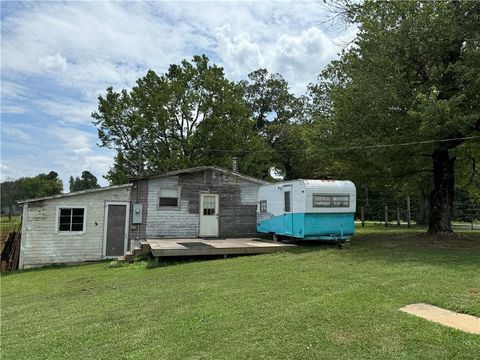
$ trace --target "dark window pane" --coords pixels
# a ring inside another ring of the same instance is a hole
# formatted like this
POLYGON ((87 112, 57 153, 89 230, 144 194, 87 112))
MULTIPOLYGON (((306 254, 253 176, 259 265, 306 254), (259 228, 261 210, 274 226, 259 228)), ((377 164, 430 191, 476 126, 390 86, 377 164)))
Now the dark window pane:
POLYGON ((83 231, 83 223, 77 224, 73 223, 71 226, 72 231, 83 231))
POLYGON ((64 208, 60 210, 59 227, 59 231, 83 231, 84 214, 85 210, 84 208, 64 208))
POLYGON ((72 209, 73 213, 73 216, 83 216, 84 214, 84 209, 82 208, 80 209, 72 209))
POLYGON ((83 231, 83 223, 79 224, 72 224, 72 231, 83 231))
POLYGON ((60 209, 60 216, 63 217, 68 217, 66 216, 70 217, 71 215, 72 209, 60 209))
POLYGON ((162 197, 160 197, 159 200, 159 206, 167 206, 174 207, 178 206, 178 198, 162 197))
POLYGON ((290 191, 286 191, 285 193, 284 191, 284 206, 285 212, 291 212, 291 202, 290 191))
POLYGON ((266 200, 262 200, 261 202, 260 200, 260 212, 267 212, 267 202, 266 200))
POLYGON ((61 231, 70 231, 70 225, 69 223, 67 224, 60 224, 59 229, 61 231))
POLYGON ((75 223, 83 223, 83 221, 84 217, 82 216, 73 216, 72 218, 72 222, 75 223))

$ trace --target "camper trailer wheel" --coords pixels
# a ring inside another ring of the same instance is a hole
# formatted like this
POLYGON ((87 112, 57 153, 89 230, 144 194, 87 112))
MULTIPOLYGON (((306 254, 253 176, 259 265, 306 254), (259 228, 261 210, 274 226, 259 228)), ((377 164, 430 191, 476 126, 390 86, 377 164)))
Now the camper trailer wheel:
POLYGON ((338 243, 337 241, 337 245, 339 249, 345 249, 350 247, 350 241, 339 241, 338 243))

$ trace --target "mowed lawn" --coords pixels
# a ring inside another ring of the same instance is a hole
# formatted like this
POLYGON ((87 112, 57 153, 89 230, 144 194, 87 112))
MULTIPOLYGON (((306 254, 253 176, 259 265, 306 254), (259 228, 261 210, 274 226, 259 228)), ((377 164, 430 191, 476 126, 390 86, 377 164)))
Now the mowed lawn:
POLYGON ((204 261, 192 261, 149 268, 143 262, 114 268, 107 262, 90 265, 27 271, 1 277, 1 358, 28 359, 88 358, 163 359, 262 359, 478 359, 480 352, 480 336, 461 332, 400 312, 399 308, 409 303, 424 302, 464 313, 480 316, 480 233, 463 233, 464 238, 434 238, 421 236, 419 230, 406 231, 393 228, 370 227, 358 231, 349 250, 339 250, 332 246, 316 245, 303 246, 290 252, 204 261))

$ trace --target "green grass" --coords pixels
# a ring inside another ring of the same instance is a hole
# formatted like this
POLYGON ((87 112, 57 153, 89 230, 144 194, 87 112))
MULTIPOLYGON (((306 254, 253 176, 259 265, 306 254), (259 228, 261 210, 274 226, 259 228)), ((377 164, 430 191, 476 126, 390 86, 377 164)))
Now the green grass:
POLYGON ((22 272, 2 277, 1 307, 2 313, 1 326, 2 358, 28 359, 75 358, 173 359, 177 358, 208 359, 271 359, 477 359, 480 347, 480 336, 465 333, 400 312, 399 308, 409 303, 424 302, 480 317, 480 233, 469 232, 467 238, 433 238, 420 235, 421 229, 405 230, 367 226, 354 238, 350 250, 341 250, 323 245, 302 246, 291 252, 217 260, 184 262, 151 269, 141 263, 114 267, 105 262, 92 265, 54 268, 22 272))

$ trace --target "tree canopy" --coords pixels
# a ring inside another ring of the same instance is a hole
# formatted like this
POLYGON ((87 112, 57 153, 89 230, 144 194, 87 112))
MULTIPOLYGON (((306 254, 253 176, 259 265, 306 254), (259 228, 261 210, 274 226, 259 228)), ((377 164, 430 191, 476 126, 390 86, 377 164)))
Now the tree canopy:
POLYGON ((72 192, 90 189, 98 188, 101 186, 99 186, 97 178, 91 172, 86 170, 82 172, 81 177, 75 177, 75 179, 72 175, 69 179, 69 188, 70 192, 72 192))
MULTIPOLYGON (((339 60, 332 62, 320 76, 321 86, 314 88, 321 100, 324 95, 329 99, 327 121, 322 118, 318 125, 321 131, 331 134, 329 143, 342 144, 350 147, 419 142, 426 142, 417 146, 406 146, 376 147, 359 151, 338 152, 334 155, 359 170, 360 177, 372 178, 389 183, 400 182, 404 184, 413 183, 428 190, 431 205, 429 229, 434 232, 451 232, 455 179, 455 170, 461 167, 460 163, 471 160, 473 151, 478 155, 478 146, 467 142, 469 136, 479 135, 480 125, 479 79, 478 72, 480 57, 480 7, 478 3, 449 1, 435 2, 386 2, 366 1, 346 6, 346 13, 349 21, 358 24, 359 32, 353 46, 343 52, 339 60)), ((346 172, 350 172, 352 167, 346 166, 346 172)))
POLYGON ((185 60, 179 65, 171 65, 166 74, 158 75, 151 69, 144 78, 139 79, 131 91, 123 90, 117 93, 110 87, 105 96, 99 96, 98 110, 93 114, 102 146, 115 149, 117 153, 114 166, 105 177, 113 183, 125 182, 128 177, 139 174, 171 170, 200 165, 213 164, 230 167, 232 156, 240 158, 240 170, 255 176, 265 177, 268 172, 268 150, 267 143, 256 133, 254 120, 249 116, 249 110, 243 99, 243 91, 242 87, 226 78, 222 68, 215 65, 210 65, 207 56, 195 56, 191 62, 185 60))
POLYGON ((42 173, 32 177, 25 177, 14 180, 9 180, 0 184, 1 194, 1 199, 2 207, 8 207, 10 215, 13 210, 17 201, 34 198, 43 197, 59 194, 63 191, 63 184, 57 173, 53 170, 48 173, 42 173))
POLYGON ((431 232, 449 232, 454 211, 454 196, 456 191, 466 204, 480 201, 480 178, 478 168, 480 153, 479 141, 474 141, 480 134, 480 3, 451 1, 433 2, 346 2, 342 9, 346 21, 357 25, 359 30, 354 42, 321 72, 317 82, 309 85, 306 94, 299 95, 292 92, 287 81, 279 74, 271 74, 265 69, 258 69, 238 83, 227 79, 222 68, 209 62, 206 56, 194 56, 192 60, 171 65, 166 73, 158 74, 151 70, 130 90, 114 91, 111 87, 98 100, 98 109, 93 114, 101 145, 116 150, 115 163, 106 176, 112 184, 121 183, 135 175, 210 164, 229 167, 233 157, 239 158, 240 172, 268 179, 273 169, 285 179, 306 178, 349 179, 355 182, 364 202, 368 204, 368 194, 374 192, 397 198, 415 193, 420 207, 418 222, 428 222, 431 232))

